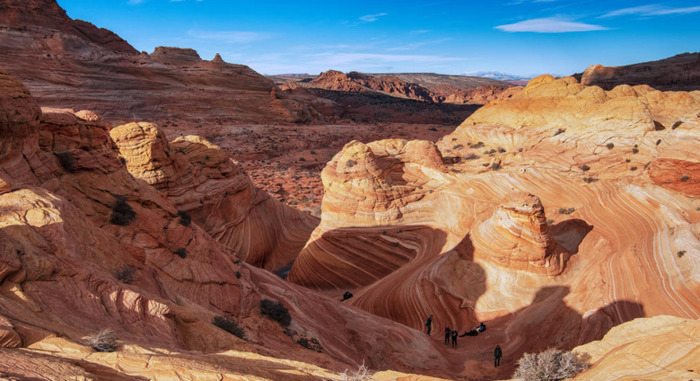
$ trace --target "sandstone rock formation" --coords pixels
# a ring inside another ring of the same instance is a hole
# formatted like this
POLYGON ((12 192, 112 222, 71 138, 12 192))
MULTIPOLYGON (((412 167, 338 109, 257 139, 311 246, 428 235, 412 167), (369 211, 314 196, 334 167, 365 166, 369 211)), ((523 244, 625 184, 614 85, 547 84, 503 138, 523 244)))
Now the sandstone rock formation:
POLYGON ((575 379, 590 380, 685 379, 695 379, 700 377, 700 327, 700 320, 691 320, 670 316, 659 316, 651 318, 640 318, 611 329, 602 340, 593 342, 577 347, 576 351, 590 354, 593 367, 578 375, 575 379))
POLYGON ((697 320, 700 316, 699 280, 700 238, 697 233, 700 205, 694 189, 697 160, 695 152, 700 141, 700 92, 661 92, 646 86, 621 86, 609 91, 579 84, 575 79, 544 76, 533 79, 520 93, 482 107, 435 147, 429 142, 387 140, 364 144, 354 141, 339 152, 323 171, 324 193, 321 221, 290 271, 288 281, 340 296, 347 289, 356 296, 343 302, 419 329, 430 314, 440 339, 443 326, 469 329, 484 320, 488 328, 485 338, 466 339, 462 360, 475 367, 472 377, 487 369, 479 369, 480 348, 500 344, 509 355, 508 365, 499 371, 500 378, 510 376, 516 359, 524 352, 538 352, 551 346, 566 349, 601 338, 612 327, 638 317, 668 314, 697 320))
MULTIPOLYGON (((297 379, 338 372, 364 362, 373 369, 383 368, 439 374, 462 371, 456 366, 443 373, 430 370, 451 368, 439 352, 440 348, 416 330, 341 305, 324 296, 287 283, 268 272, 240 262, 237 253, 218 242, 195 222, 184 224, 173 199, 186 205, 195 192, 175 187, 158 190, 147 183, 179 185, 178 179, 167 179, 169 165, 128 155, 141 150, 152 153, 151 159, 162 159, 168 147, 187 151, 173 156, 172 170, 191 168, 193 181, 204 189, 236 184, 235 165, 222 159, 223 153, 195 137, 168 144, 151 129, 153 139, 132 139, 130 149, 120 151, 110 136, 109 127, 92 113, 40 108, 18 81, 0 72, 0 139, 3 148, 0 164, 0 338, 0 373, 11 378, 28 378, 44 371, 48 378, 70 377, 103 379, 131 377, 166 378, 182 373, 191 377, 254 377, 278 379, 295 367, 310 369, 297 379), (98 354, 85 345, 85 337, 107 328, 114 329, 118 338, 118 353, 98 354), (261 317, 260 302, 263 298, 284 303, 293 319, 285 331, 277 322, 261 317), (245 333, 245 341, 212 324, 215 315, 232 319, 245 333), (118 155, 142 169, 143 179, 132 176, 118 155), (187 161, 204 153, 216 154, 199 166, 187 161), (216 177, 205 163, 222 165, 222 172, 216 177), (229 355, 205 355, 196 353, 230 351, 229 355), (287 361, 262 360, 258 353, 287 361)), ((149 130, 146 124, 117 129, 127 135, 149 130)))
POLYGON ((574 75, 583 85, 595 85, 607 90, 623 84, 632 85, 648 85, 660 90, 681 90, 685 91, 700 90, 700 53, 686 53, 660 60, 616 67, 608 67, 601 65, 591 65, 583 73, 574 75))
POLYGON ((144 181, 163 193, 178 209, 180 214, 191 216, 194 222, 211 236, 238 255, 241 259, 255 266, 274 271, 291 264, 307 240, 319 220, 282 204, 254 186, 243 169, 228 157, 226 153, 218 147, 196 136, 179 137, 169 144, 162 130, 152 124, 142 123, 132 123, 114 128, 110 133, 126 163, 126 167, 133 176, 144 181))
POLYGON ((374 91, 387 94, 394 96, 407 98, 430 102, 439 102, 438 98, 428 89, 417 84, 402 81, 397 77, 384 77, 380 78, 367 74, 356 72, 351 72, 347 74, 334 70, 330 70, 323 73, 318 77, 309 82, 310 86, 316 87, 329 90, 351 92, 370 92, 374 91))
POLYGON ((55 0, 4 0, 0 5, 0 48, 3 53, 3 68, 23 81, 43 106, 94 110, 108 119, 165 121, 175 119, 184 124, 199 125, 206 123, 217 124, 236 121, 275 122, 301 122, 310 121, 317 117, 317 111, 279 92, 274 83, 245 66, 201 60, 194 50, 158 47, 151 55, 141 54, 112 32, 97 28, 88 23, 70 19, 55 0))

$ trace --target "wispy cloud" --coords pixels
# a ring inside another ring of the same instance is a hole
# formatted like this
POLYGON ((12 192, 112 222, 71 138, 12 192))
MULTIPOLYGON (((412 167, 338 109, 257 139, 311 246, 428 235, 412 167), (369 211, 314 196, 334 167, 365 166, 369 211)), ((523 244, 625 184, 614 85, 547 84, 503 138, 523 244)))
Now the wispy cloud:
POLYGON ((404 51, 416 49, 423 46, 428 45, 438 44, 447 41, 451 40, 451 38, 443 38, 441 39, 434 40, 428 41, 424 41, 412 43, 406 45, 389 48, 386 50, 391 51, 404 51))
POLYGON ((688 14, 700 12, 700 6, 677 8, 671 8, 656 4, 646 5, 620 9, 612 11, 600 16, 600 18, 604 18, 622 16, 630 15, 647 16, 659 16, 677 14, 688 14))
POLYGON ((130 0, 126 3, 130 5, 134 5, 139 4, 144 2, 146 0, 130 0))
POLYGON ((266 40, 272 37, 273 35, 268 33, 248 31, 203 31, 191 30, 186 33, 193 38, 203 40, 208 40, 231 43, 250 43, 252 42, 266 40))
POLYGON ((387 15, 387 13, 380 13, 378 14, 365 15, 358 18, 361 19, 359 20, 366 22, 374 22, 378 20, 379 18, 387 15))
POLYGON ((507 32, 523 32, 546 33, 555 33, 578 32, 596 31, 610 29, 603 26, 583 23, 571 21, 567 19, 559 17, 550 17, 546 18, 540 18, 521 21, 516 23, 497 26, 494 28, 507 32))
POLYGON ((321 64, 327 67, 344 67, 350 65, 375 64, 399 63, 406 62, 433 63, 449 61, 466 61, 470 58, 452 57, 447 57, 432 55, 411 55, 389 54, 363 53, 320 53, 312 56, 315 57, 312 64, 321 64))

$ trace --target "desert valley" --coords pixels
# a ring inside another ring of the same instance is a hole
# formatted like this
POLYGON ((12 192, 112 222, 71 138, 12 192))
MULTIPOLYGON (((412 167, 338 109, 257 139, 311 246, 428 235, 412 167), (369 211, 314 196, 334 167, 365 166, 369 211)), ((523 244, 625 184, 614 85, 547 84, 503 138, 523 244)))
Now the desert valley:
POLYGON ((420 73, 365 73, 328 70, 318 75, 265 76, 244 65, 225 62, 220 55, 205 61, 194 49, 164 46, 142 53, 113 32, 70 17, 55 0, 0 0, 0 380, 489 380, 514 378, 521 357, 554 348, 587 359, 576 380, 700 379, 700 53, 684 53, 661 60, 614 67, 595 64, 569 76, 540 75, 523 84, 479 77, 420 73), (483 321, 487 329, 477 335, 459 337, 456 348, 444 343, 444 327, 466 333, 483 321), (502 365, 494 368, 494 349, 503 348, 502 365), (426 334, 426 319, 431 316, 432 334, 426 334))

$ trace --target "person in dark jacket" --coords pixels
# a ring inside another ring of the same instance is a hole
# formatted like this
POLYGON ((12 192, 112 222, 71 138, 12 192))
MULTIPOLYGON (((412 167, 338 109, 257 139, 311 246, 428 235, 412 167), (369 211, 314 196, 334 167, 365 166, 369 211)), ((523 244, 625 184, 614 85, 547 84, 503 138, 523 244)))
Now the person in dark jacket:
POLYGON ((494 367, 496 367, 500 365, 500 360, 502 356, 502 351, 499 345, 497 345, 494 351, 494 356, 495 360, 494 367))
POLYGON ((425 322, 425 324, 427 328, 427 334, 430 335, 432 326, 431 328, 433 317, 433 315, 430 315, 428 319, 425 322))
POLYGON ((445 334, 444 343, 445 345, 449 345, 450 343, 451 330, 449 326, 446 326, 445 329, 445 334))
POLYGON ((451 335, 452 347, 455 348, 457 347, 457 342, 458 332, 455 328, 451 331, 451 335))

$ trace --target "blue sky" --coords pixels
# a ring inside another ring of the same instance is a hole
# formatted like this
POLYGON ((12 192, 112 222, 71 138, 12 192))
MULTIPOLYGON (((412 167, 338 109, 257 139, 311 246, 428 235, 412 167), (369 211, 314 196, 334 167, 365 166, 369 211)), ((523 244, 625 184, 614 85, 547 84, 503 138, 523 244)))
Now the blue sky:
POLYGON ((598 1, 538 0, 426 1, 376 1, 178 0, 57 0, 71 17, 86 20, 117 33, 139 50, 152 52, 156 46, 194 47, 204 59, 211 59, 218 51, 227 62, 246 64, 262 74, 295 73, 316 74, 329 69, 369 72, 432 72, 448 74, 461 74, 479 71, 497 71, 520 75, 548 73, 566 75, 581 71, 591 64, 622 65, 659 59, 685 52, 700 51, 700 1, 685 0, 658 2, 619 0, 598 1))

